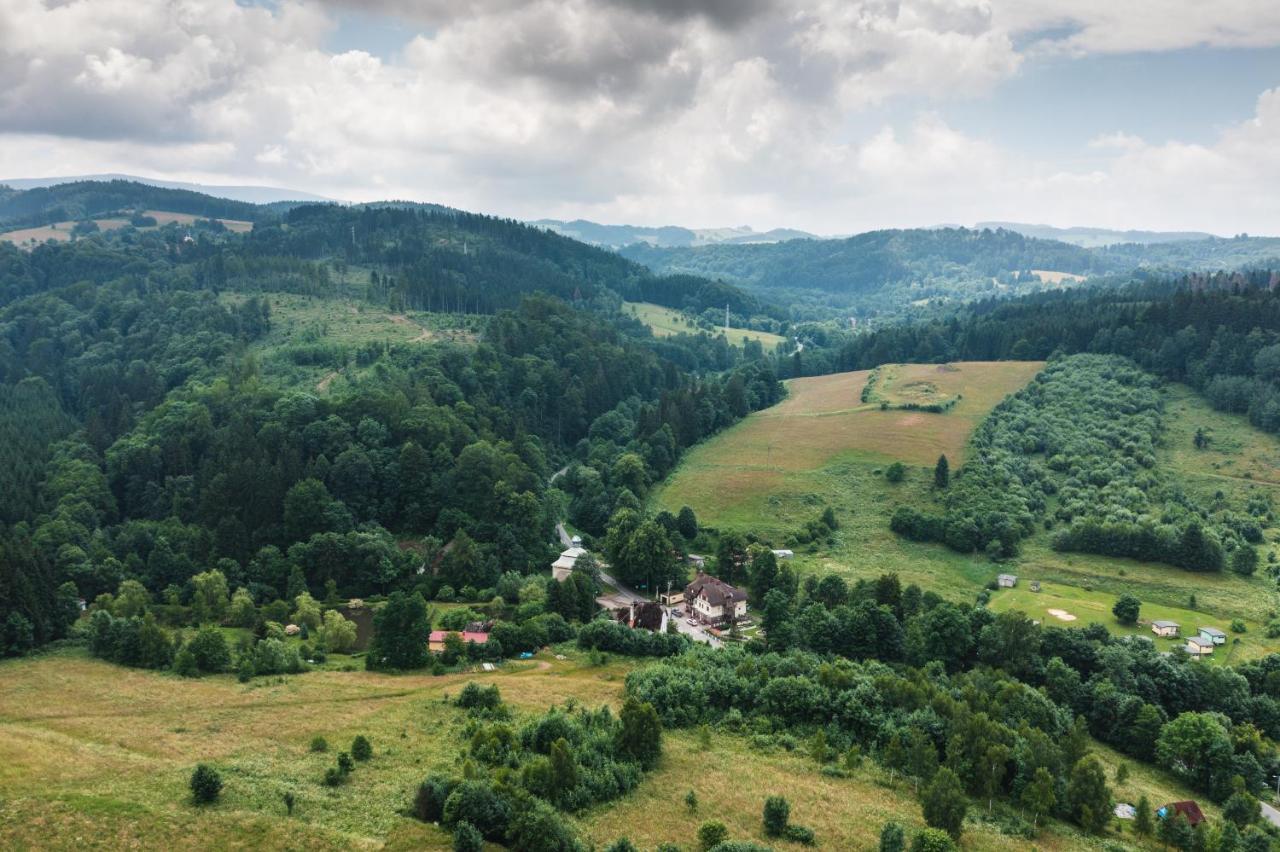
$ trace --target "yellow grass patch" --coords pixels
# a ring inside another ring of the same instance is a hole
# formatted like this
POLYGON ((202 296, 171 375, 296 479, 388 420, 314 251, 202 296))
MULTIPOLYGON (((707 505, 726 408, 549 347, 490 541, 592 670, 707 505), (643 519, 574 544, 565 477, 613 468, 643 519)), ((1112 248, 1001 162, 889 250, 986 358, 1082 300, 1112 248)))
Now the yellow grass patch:
MULTIPOLYGON (((703 329, 689 323, 679 312, 662 306, 650 303, 624 303, 624 310, 634 316, 651 329, 655 336, 662 337, 672 336, 681 333, 696 334, 703 329)), ((785 343, 787 339, 774 333, 730 327, 727 333, 727 339, 730 344, 740 347, 747 339, 759 340, 766 350, 771 350, 780 343, 785 343)), ((725 333, 722 327, 717 326, 712 335, 725 333)))
POLYGON ((789 396, 778 405, 752 415, 730 429, 690 451, 678 469, 658 491, 657 504, 674 511, 687 504, 709 523, 716 524, 746 515, 769 515, 768 501, 785 501, 815 489, 810 477, 843 457, 854 456, 882 464, 896 460, 915 465, 932 465, 942 453, 947 455, 953 468, 960 466, 971 433, 996 403, 1025 384, 1041 369, 1041 362, 965 362, 946 365, 893 365, 882 368, 877 390, 889 400, 926 387, 930 394, 958 401, 944 414, 890 409, 883 411, 878 403, 860 402, 869 370, 788 381, 789 396))
MULTIPOLYGON (((37 245, 50 240, 63 242, 71 240, 71 231, 77 221, 69 220, 48 225, 5 232, 0 234, 0 239, 21 246, 37 245)), ((183 225, 190 225, 200 218, 208 218, 189 214, 164 211, 147 210, 144 214, 156 218, 157 228, 174 222, 183 225)), ((129 219, 121 217, 103 217, 94 220, 103 232, 121 228, 129 224, 129 219)), ((246 221, 226 219, 220 219, 223 225, 232 232, 243 233, 252 230, 253 224, 246 221)))
POLYGON ((1064 282, 1072 283, 1084 280, 1086 276, 1065 272, 1046 270, 1031 270, 1031 272, 1039 277, 1043 282, 1053 284, 1060 284, 1064 282))

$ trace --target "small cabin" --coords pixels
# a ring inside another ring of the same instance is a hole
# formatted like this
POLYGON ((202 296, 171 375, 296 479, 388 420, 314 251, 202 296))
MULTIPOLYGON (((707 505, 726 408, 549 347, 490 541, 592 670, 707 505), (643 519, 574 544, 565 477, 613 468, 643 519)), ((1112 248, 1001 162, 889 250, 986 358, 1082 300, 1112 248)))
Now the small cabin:
POLYGON ((1018 579, 1016 575, 1008 574, 999 574, 997 580, 998 586, 1001 588, 1012 588, 1016 586, 1018 579))
POLYGON ((1157 810, 1156 815, 1160 820, 1168 819, 1178 814, 1183 815, 1192 829, 1205 821, 1205 817, 1197 802, 1190 800, 1168 803, 1157 810))
POLYGON ((685 558, 687 563, 693 566, 698 570, 705 569, 706 557, 698 554, 688 553, 685 558))
POLYGON ((659 594, 659 600, 662 605, 669 607, 674 607, 684 602, 684 591, 675 590, 665 593, 659 594))
POLYGON ((775 549, 771 551, 775 558, 780 560, 783 559, 790 559, 794 557, 794 552, 790 549, 775 549))
POLYGON ((1188 655, 1199 658, 1212 655, 1214 648, 1214 643, 1210 640, 1205 639, 1199 636, 1193 636, 1187 638, 1185 650, 1188 655))
POLYGON ((1151 625, 1151 630, 1156 636, 1163 637, 1174 637, 1178 636, 1179 630, 1179 625, 1177 622, 1165 620, 1154 620, 1151 625))
POLYGON ((1198 633, 1200 638, 1210 641, 1215 645, 1224 645, 1227 637, 1225 632, 1219 629, 1212 627, 1198 627, 1198 633))

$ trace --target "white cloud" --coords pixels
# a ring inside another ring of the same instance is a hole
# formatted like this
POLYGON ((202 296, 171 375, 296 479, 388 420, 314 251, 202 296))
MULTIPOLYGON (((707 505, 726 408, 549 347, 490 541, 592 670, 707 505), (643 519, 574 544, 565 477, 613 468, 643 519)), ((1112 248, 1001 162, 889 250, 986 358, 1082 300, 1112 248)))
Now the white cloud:
POLYGON ((649 0, 485 0, 472 4, 383 0, 375 5, 422 30, 391 57, 324 49, 340 3, 283 2, 272 9, 216 0, 0 0, 0 171, 10 175, 127 171, 185 179, 284 184, 346 198, 409 197, 518 216, 563 215, 656 223, 790 225, 825 231, 994 218, 1033 218, 1058 222, 1280 231, 1280 210, 1257 188, 1280 179, 1280 95, 1264 93, 1253 119, 1226 129, 1213 143, 1151 145, 1124 127, 1089 142, 1087 169, 1010 152, 999 140, 961 133, 935 111, 952 98, 983 97, 1021 69, 1030 51, 1111 52, 1188 46, 1280 44, 1280 8, 1271 3, 1133 3, 1033 0, 815 0, 811 3, 649 0), (875 109, 905 99, 933 105, 904 120, 874 121, 875 109))

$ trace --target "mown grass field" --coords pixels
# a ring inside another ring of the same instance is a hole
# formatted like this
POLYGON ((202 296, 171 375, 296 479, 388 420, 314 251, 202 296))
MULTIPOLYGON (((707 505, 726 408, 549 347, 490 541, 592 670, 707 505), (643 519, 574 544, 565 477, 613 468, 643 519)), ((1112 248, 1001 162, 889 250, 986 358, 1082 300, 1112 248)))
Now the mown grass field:
MULTIPOLYGON (((944 451, 956 469, 973 429, 999 400, 1028 382, 1040 366, 1034 363, 958 364, 959 372, 939 371, 936 365, 882 366, 876 393, 887 400, 927 382, 930 394, 959 396, 956 406, 944 414, 887 410, 858 402, 868 372, 790 381, 788 398, 693 449, 652 498, 656 506, 673 510, 689 504, 704 525, 762 535, 779 545, 830 505, 841 525, 831 541, 797 544, 794 563, 803 572, 835 572, 855 580, 889 572, 956 600, 969 601, 1000 572, 1017 573, 1025 583, 1017 590, 994 593, 992 608, 1019 607, 1049 624, 1083 627, 1096 620, 1120 635, 1126 633, 1109 611, 1121 593, 1132 592, 1144 602, 1142 618, 1169 617, 1188 627, 1205 625, 1227 630, 1233 617, 1247 622, 1239 644, 1215 651, 1214 663, 1241 660, 1280 650, 1280 641, 1265 638, 1264 625, 1280 611, 1275 582, 1262 572, 1248 579, 1228 571, 1198 574, 1154 563, 1053 551, 1044 530, 1025 543, 1020 557, 1001 566, 980 555, 961 555, 941 546, 909 542, 891 533, 887 521, 899 504, 940 510, 940 499, 931 486, 933 461, 944 451), (904 482, 887 483, 882 471, 894 459, 909 465, 904 482), (1062 606, 1026 591, 1033 578, 1053 590, 1062 606), (1063 622, 1047 614, 1048 608, 1062 608, 1079 616, 1075 622, 1063 622)), ((1280 441, 1251 427, 1243 417, 1216 412, 1186 387, 1167 387, 1167 427, 1158 465, 1208 503, 1220 492, 1229 503, 1241 508, 1250 494, 1280 492, 1280 441), (1199 426, 1210 435, 1209 450, 1195 450, 1192 439, 1199 426)), ((1260 547, 1263 566, 1275 544, 1260 547)))
MULTIPOLYGON (((449 835, 404 815, 416 783, 432 770, 460 773, 458 756, 465 744, 465 715, 442 701, 470 679, 496 683, 518 714, 540 712, 559 702, 618 706, 629 661, 591 667, 571 653, 565 661, 543 655, 529 663, 509 663, 496 674, 436 676, 324 671, 239 684, 230 675, 187 681, 170 675, 125 669, 87 658, 80 650, 66 649, 42 656, 0 663, 0 847, 10 849, 162 848, 167 849, 450 849, 449 835), (371 738, 375 754, 336 789, 320 785, 323 772, 360 732, 371 738), (216 765, 226 782, 221 802, 203 810, 191 806, 186 782, 197 761, 216 765), (312 753, 308 743, 318 734, 329 740, 328 753, 312 753), (282 797, 286 790, 298 797, 294 816, 287 818, 282 797)), ((765 796, 784 793, 792 803, 793 818, 816 829, 821 849, 869 849, 883 822, 893 818, 915 829, 923 824, 910 783, 891 779, 871 760, 846 779, 828 777, 800 753, 754 750, 738 734, 716 734, 709 751, 702 751, 689 732, 667 733, 661 765, 630 796, 581 815, 575 820, 584 836, 602 845, 626 834, 646 850, 663 841, 688 846, 701 820, 723 820, 734 837, 764 841, 759 813, 765 796), (683 799, 689 788, 698 793, 699 811, 689 814, 683 799)), ((1131 777, 1120 797, 1145 792, 1154 803, 1189 795, 1163 773, 1131 764, 1131 777)), ((976 818, 966 828, 964 849, 1011 850, 1028 846, 976 818)), ((1071 826, 1055 823, 1036 841, 1037 849, 1098 849, 1098 840, 1081 838, 1071 826)), ((1104 762, 1114 769, 1118 756, 1099 747, 1104 762)))
MULTIPOLYGON (((0 233, 0 239, 18 245, 38 244, 51 240, 62 242, 69 241, 76 221, 65 221, 43 226, 16 230, 0 233)), ((175 222, 182 225, 190 225, 200 217, 189 214, 148 210, 144 214, 155 218, 159 227, 175 222)), ((129 224, 129 219, 121 217, 102 217, 94 220, 102 231, 119 229, 129 224)), ((222 224, 230 231, 242 233, 252 230, 252 222, 238 220, 221 219, 222 224)), ((138 230, 150 230, 153 228, 142 228, 138 230)))
MULTIPOLYGON (((701 330, 686 320, 679 312, 656 304, 624 302, 624 310, 637 318, 651 329, 656 337, 666 337, 681 333, 696 334, 701 330)), ((740 346, 748 339, 759 340, 766 350, 771 350, 780 343, 786 343, 786 338, 772 333, 731 327, 728 331, 727 339, 730 344, 740 346)), ((714 334, 724 333, 723 328, 717 327, 714 334)))

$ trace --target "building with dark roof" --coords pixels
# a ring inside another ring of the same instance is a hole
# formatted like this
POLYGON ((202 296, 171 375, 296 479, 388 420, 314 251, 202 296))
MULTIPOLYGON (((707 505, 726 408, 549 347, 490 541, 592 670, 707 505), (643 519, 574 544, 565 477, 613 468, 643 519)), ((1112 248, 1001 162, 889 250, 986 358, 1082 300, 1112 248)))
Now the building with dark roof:
POLYGON ((745 617, 747 612, 747 593, 715 577, 699 572, 692 583, 685 587, 684 600, 691 615, 703 623, 717 626, 738 621, 745 617))

